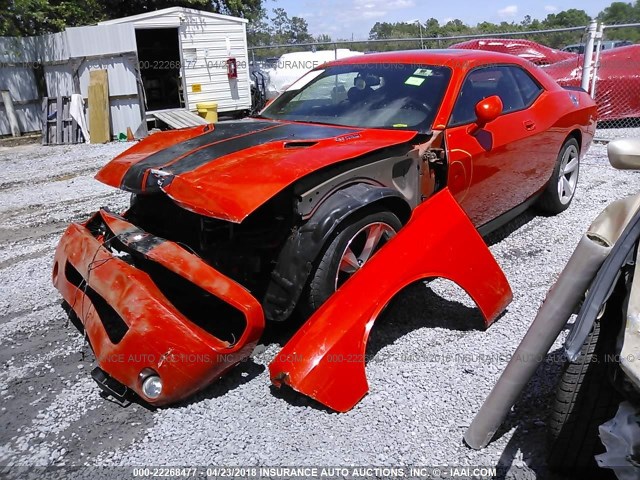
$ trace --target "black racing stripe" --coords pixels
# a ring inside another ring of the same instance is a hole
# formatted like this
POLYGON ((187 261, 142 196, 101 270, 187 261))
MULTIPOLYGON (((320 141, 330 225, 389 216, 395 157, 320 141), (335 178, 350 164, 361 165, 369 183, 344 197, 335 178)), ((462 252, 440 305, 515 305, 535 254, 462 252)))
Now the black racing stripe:
POLYGON ((283 124, 279 127, 257 132, 255 134, 232 138, 227 141, 215 144, 192 153, 186 156, 163 170, 169 173, 176 175, 192 171, 208 163, 227 155, 274 141, 299 140, 317 140, 334 137, 356 132, 357 130, 352 128, 305 124, 283 124))
POLYGON ((158 169, 173 160, 193 150, 207 145, 216 142, 239 135, 245 135, 278 126, 278 123, 267 121, 243 121, 219 123, 215 125, 215 128, 209 132, 179 143, 153 154, 141 161, 131 166, 124 176, 121 185, 122 189, 133 191, 141 191, 145 172, 149 169, 158 169))

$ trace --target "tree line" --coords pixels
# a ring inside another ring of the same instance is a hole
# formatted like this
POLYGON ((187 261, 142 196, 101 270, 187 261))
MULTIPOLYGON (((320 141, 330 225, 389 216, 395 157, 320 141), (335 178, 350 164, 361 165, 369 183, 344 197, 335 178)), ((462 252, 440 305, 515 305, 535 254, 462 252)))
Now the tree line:
MULTIPOLYGON (((436 39, 449 37, 484 34, 494 34, 498 36, 505 33, 522 32, 527 38, 554 48, 560 48, 571 43, 578 43, 585 33, 580 31, 572 32, 560 32, 536 34, 526 34, 529 32, 587 26, 592 18, 582 9, 569 9, 556 13, 551 13, 543 20, 533 19, 528 15, 520 22, 504 22, 499 23, 481 22, 474 26, 470 26, 457 19, 441 24, 436 18, 431 18, 422 23, 413 23, 399 22, 393 23, 377 22, 370 31, 369 39, 374 40, 401 38, 425 38, 436 39)), ((607 25, 640 22, 640 0, 634 3, 614 2, 598 14, 597 19, 607 25)), ((640 28, 630 28, 614 29, 607 33, 610 39, 640 41, 640 28)), ((426 48, 445 47, 460 40, 445 40, 427 40, 426 48)), ((384 49, 394 49, 396 45, 384 43, 384 49)))
MULTIPOLYGON (((254 24, 249 39, 249 46, 276 45, 288 44, 287 48, 273 48, 254 51, 256 58, 276 57, 286 52, 308 50, 310 47, 296 47, 296 43, 321 42, 349 42, 339 47, 362 51, 384 51, 421 48, 445 48, 464 39, 449 39, 455 37, 484 34, 500 37, 501 34, 521 32, 523 37, 554 48, 559 48, 584 41, 585 31, 580 29, 562 32, 530 33, 542 30, 552 30, 575 27, 585 27, 593 19, 584 10, 575 8, 555 13, 550 13, 543 20, 534 19, 527 15, 521 22, 505 22, 495 23, 484 21, 472 26, 456 19, 441 24, 436 18, 413 22, 377 22, 370 30, 368 39, 373 41, 355 41, 345 38, 333 38, 325 34, 312 37, 304 27, 304 36, 298 32, 288 35, 275 34, 274 24, 263 15, 261 23, 254 24), (416 39, 412 41, 394 41, 394 39, 416 39)), ((635 3, 613 2, 599 13, 595 19, 609 25, 632 23, 640 23, 640 0, 636 0, 635 3)), ((640 27, 607 29, 606 40, 629 40, 635 43, 640 42, 640 27)))
POLYGON ((250 22, 259 18, 262 10, 262 0, 0 0, 0 36, 31 36, 59 32, 68 27, 91 25, 104 20, 114 19, 175 6, 179 6, 247 18, 250 22))
MULTIPOLYGON (((0 0, 0 36, 28 36, 61 31, 66 27, 95 24, 99 21, 123 17, 174 6, 180 6, 241 17, 249 20, 247 31, 249 46, 290 45, 287 49, 271 49, 261 52, 261 56, 278 55, 301 43, 344 41, 348 39, 321 34, 314 37, 309 32, 308 24, 304 18, 295 16, 290 17, 283 8, 275 8, 269 16, 261 0, 0 0)), ((399 22, 377 22, 369 31, 369 40, 380 40, 404 38, 422 38, 427 40, 411 42, 388 42, 376 43, 363 41, 350 43, 349 48, 363 50, 388 50, 414 48, 444 48, 455 42, 446 37, 482 34, 496 34, 518 32, 525 34, 532 31, 586 26, 591 19, 585 11, 580 9, 570 9, 556 13, 549 13, 543 21, 526 16, 521 22, 508 22, 494 23, 485 21, 472 26, 455 19, 442 24, 435 18, 413 23, 399 22)), ((609 25, 640 22, 640 0, 634 3, 614 2, 597 15, 597 19, 609 25)), ((555 48, 581 41, 584 32, 577 31, 526 35, 531 39, 555 48)), ((640 41, 640 28, 611 29, 608 39, 640 41)))

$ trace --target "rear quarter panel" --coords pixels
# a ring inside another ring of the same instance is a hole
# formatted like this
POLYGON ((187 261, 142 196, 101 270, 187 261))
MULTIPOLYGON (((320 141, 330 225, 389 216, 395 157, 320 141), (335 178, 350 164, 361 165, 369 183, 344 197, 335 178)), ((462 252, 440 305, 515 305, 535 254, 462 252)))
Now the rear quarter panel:
POLYGON ((567 133, 564 138, 574 131, 580 131, 582 139, 581 145, 581 157, 587 152, 595 133, 598 110, 596 103, 587 92, 579 88, 567 90, 558 83, 548 72, 552 67, 545 69, 532 66, 528 69, 540 82, 551 97, 551 104, 548 109, 556 110, 556 119, 552 129, 567 133))

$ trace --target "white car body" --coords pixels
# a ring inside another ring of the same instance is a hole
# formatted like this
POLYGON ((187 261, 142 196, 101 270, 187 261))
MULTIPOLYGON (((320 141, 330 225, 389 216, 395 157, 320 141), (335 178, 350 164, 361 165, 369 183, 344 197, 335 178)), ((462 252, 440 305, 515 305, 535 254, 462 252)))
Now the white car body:
POLYGON ((352 51, 348 49, 338 49, 334 50, 310 51, 287 53, 282 55, 275 66, 262 71, 268 75, 269 79, 266 89, 267 100, 271 100, 287 89, 292 84, 306 73, 316 67, 330 61, 346 58, 354 56, 363 55, 363 52, 352 51))

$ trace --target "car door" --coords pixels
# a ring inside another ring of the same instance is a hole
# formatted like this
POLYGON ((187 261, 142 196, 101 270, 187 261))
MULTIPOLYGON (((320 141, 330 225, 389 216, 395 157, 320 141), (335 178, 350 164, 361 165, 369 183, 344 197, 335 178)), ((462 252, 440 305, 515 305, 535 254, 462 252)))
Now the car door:
POLYGON ((523 69, 516 65, 493 65, 474 69, 466 76, 451 114, 445 138, 449 161, 448 185, 453 195, 477 227, 484 224, 519 205, 538 192, 550 176, 549 167, 548 150, 542 146, 544 132, 538 112, 531 108, 544 89, 523 69), (503 102, 503 112, 497 119, 472 134, 469 129, 476 122, 475 107, 478 101, 497 94, 503 102))

